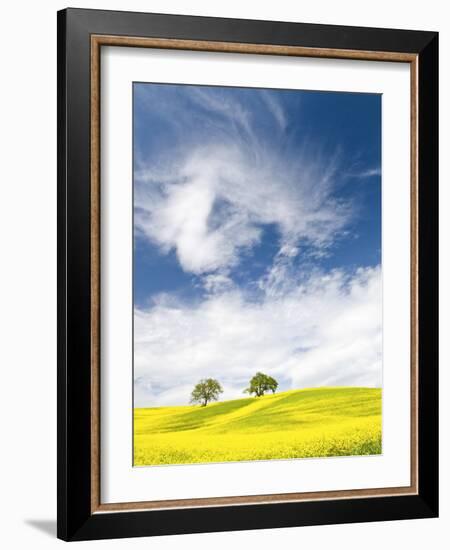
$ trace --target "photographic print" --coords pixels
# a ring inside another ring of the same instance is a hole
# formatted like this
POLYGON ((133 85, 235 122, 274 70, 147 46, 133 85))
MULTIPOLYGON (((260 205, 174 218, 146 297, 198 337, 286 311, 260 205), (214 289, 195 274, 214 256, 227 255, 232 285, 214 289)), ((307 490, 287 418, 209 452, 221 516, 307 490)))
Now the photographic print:
POLYGON ((68 8, 58 12, 58 431, 57 537, 67 541, 216 532, 438 517, 438 501, 438 32, 176 15, 68 8))
POLYGON ((134 466, 139 466, 372 455, 382 454, 382 375, 381 94, 161 84, 134 82, 133 87, 133 191, 134 419, 134 466))

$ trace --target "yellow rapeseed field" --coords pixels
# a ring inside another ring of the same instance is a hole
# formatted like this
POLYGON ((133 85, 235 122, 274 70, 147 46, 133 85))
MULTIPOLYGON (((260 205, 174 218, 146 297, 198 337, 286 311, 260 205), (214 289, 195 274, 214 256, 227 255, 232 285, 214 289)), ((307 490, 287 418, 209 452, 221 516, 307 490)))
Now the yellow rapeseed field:
POLYGON ((205 407, 197 406, 184 406, 134 409, 134 465, 139 466, 253 460, 284 459, 333 456, 372 455, 381 453, 381 390, 377 388, 324 387, 311 389, 294 390, 257 398, 253 397, 209 404, 205 407))

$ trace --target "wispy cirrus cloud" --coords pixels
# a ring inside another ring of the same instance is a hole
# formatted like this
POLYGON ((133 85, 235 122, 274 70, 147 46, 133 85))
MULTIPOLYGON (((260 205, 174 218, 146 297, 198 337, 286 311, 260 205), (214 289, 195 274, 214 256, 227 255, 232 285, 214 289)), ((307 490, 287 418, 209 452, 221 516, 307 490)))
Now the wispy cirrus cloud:
POLYGON ((280 246, 303 243, 319 248, 327 247, 345 226, 351 214, 350 205, 333 197, 333 184, 339 164, 338 155, 325 155, 320 149, 306 143, 292 151, 287 137, 280 139, 280 131, 284 130, 286 123, 282 104, 268 91, 256 91, 256 97, 265 108, 252 111, 249 105, 234 101, 220 89, 193 88, 188 95, 196 106, 192 111, 195 124, 201 125, 204 117, 210 126, 212 116, 217 118, 215 131, 206 131, 204 140, 186 135, 178 139, 178 145, 158 168, 141 163, 135 173, 136 209, 135 223, 138 231, 165 252, 175 251, 181 266, 186 272, 198 274, 234 268, 239 262, 240 255, 260 241, 262 226, 270 224, 275 226, 280 235, 280 246), (264 131, 256 132, 260 125, 264 125, 264 131))
POLYGON ((376 177, 381 177, 382 174, 381 167, 372 167, 370 168, 366 168, 358 170, 351 171, 345 172, 345 176, 349 178, 355 178, 362 179, 376 177))
POLYGON ((274 94, 272 90, 260 90, 260 96, 262 100, 266 105, 269 111, 275 119, 281 130, 285 131, 287 124, 287 118, 284 110, 280 103, 274 94))

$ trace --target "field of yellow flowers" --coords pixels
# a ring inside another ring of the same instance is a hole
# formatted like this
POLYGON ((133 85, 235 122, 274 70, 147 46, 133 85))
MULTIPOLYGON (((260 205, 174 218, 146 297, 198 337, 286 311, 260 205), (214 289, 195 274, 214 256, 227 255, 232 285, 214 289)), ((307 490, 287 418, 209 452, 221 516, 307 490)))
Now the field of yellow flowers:
POLYGON ((184 406, 134 409, 134 466, 200 463, 338 456, 373 455, 381 453, 381 390, 377 388, 325 387, 289 391, 257 398, 253 397, 209 404, 205 407, 197 406, 184 406))

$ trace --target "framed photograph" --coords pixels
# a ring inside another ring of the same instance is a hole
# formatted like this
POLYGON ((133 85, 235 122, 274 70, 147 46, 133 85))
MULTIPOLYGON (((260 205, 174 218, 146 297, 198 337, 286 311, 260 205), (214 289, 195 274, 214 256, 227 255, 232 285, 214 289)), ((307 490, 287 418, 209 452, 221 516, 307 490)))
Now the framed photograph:
POLYGON ((438 515, 438 283, 438 34, 429 32, 74 9, 58 12, 58 334, 58 537, 77 540, 433 517, 438 515))

